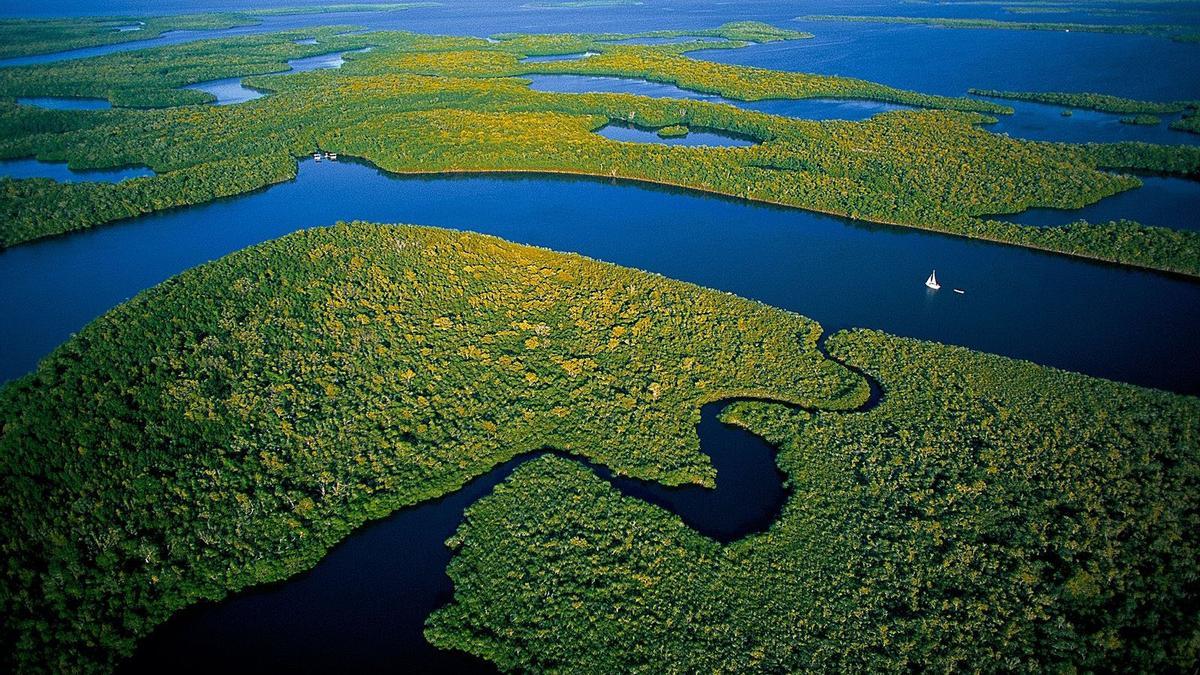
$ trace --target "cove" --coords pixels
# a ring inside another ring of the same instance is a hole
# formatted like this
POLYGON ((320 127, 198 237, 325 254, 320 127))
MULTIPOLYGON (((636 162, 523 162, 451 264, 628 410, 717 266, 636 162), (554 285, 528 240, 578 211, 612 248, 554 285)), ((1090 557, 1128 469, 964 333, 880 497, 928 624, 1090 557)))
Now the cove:
POLYGON ((1062 107, 1037 103, 998 99, 987 99, 1014 108, 1014 115, 996 115, 997 122, 981 127, 995 133, 1003 133, 1013 137, 1034 140, 1078 143, 1135 141, 1167 145, 1200 144, 1200 135, 1169 129, 1169 123, 1180 118, 1180 113, 1159 115, 1162 121, 1155 125, 1133 125, 1121 123, 1120 119, 1126 115, 1076 109, 1070 109, 1072 115, 1064 116, 1062 107))
POLYGON ((266 96, 267 92, 251 88, 242 84, 243 76, 207 81, 184 86, 183 89, 203 91, 213 95, 217 99, 211 103, 219 106, 240 104, 266 96))
POLYGON ((30 372, 38 360, 93 318, 140 291, 203 262, 298 229, 354 219, 431 225, 484 232, 517 242, 568 251, 741 295, 815 318, 829 331, 859 326, 974 348, 1102 377, 1194 395, 1200 389, 1200 282, 914 229, 877 225, 673 188, 594 178, 518 174, 500 175, 397 177, 360 163, 305 160, 295 180, 247 195, 170 211, 22 245, 0 252, 0 352, 0 381, 30 372), (929 293, 922 283, 934 267, 945 289, 929 293), (966 289, 966 296, 944 291, 955 287, 966 289))
MULTIPOLYGON (((134 673, 247 671, 404 672, 438 673, 495 672, 493 665, 463 653, 437 650, 425 642, 422 632, 427 615, 450 600, 454 588, 444 572, 451 556, 444 543, 459 526, 463 510, 509 476, 515 468, 544 452, 534 452, 507 461, 447 497, 407 508, 367 525, 333 548, 315 568, 290 580, 240 593, 219 603, 206 603, 183 610, 153 632, 118 672, 134 673)), ((730 541, 764 529, 774 520, 786 497, 774 449, 754 434, 721 424, 716 417, 727 401, 703 406, 697 431, 703 452, 710 457, 718 475, 715 491, 699 487, 665 488, 653 483, 614 476, 607 468, 583 462, 624 494, 668 509, 693 528, 720 541, 730 541)))
POLYGON ((999 216, 1001 219, 1026 225, 1043 226, 1059 226, 1080 220, 1099 223, 1122 219, 1136 220, 1144 224, 1186 230, 1200 230, 1200 182, 1173 177, 1151 176, 1139 176, 1144 186, 1116 194, 1080 209, 1070 210, 1046 208, 1032 208, 1014 215, 999 216))
MULTIPOLYGON (((244 76, 195 83, 182 88, 204 91, 216 97, 215 105, 231 105, 243 103, 263 97, 268 93, 245 86, 242 82, 244 76)), ((281 75, 315 70, 340 68, 345 62, 344 53, 363 53, 369 51, 370 47, 361 49, 323 54, 286 61, 289 69, 276 74, 281 75)))
MULTIPOLYGON (((820 120, 834 119, 860 121, 881 113, 897 110, 918 110, 910 106, 868 100, 846 99, 773 99, 757 101, 741 101, 681 88, 674 85, 633 78, 560 74, 534 74, 520 76, 531 81, 530 89, 560 93, 623 93, 660 98, 679 98, 729 104, 743 109, 799 119, 820 120)), ((1179 118, 1179 114, 1161 116, 1163 121, 1154 126, 1128 125, 1120 122, 1121 115, 1075 109, 1070 117, 1063 117, 1061 107, 1017 101, 996 100, 1015 109, 1013 115, 995 115, 996 122, 981 127, 989 131, 1031 140, 1075 143, 1137 141, 1161 144, 1200 144, 1200 136, 1170 129, 1168 123, 1179 118)), ((558 57, 543 60, 566 60, 558 57)))
POLYGON ((709 129, 693 129, 685 136, 661 137, 656 130, 618 122, 611 122, 595 132, 603 137, 621 142, 654 143, 672 145, 726 147, 747 147, 757 144, 754 139, 727 132, 709 129))
POLYGON ((561 74, 532 74, 519 76, 531 81, 530 88, 537 91, 561 93, 621 93, 660 98, 678 98, 728 104, 744 109, 782 116, 813 120, 836 119, 858 121, 885 112, 913 108, 896 104, 862 100, 814 99, 793 100, 777 99, 747 102, 681 88, 675 85, 634 78, 561 74))
POLYGON ((47 162, 32 158, 21 158, 23 159, 0 160, 0 176, 16 179, 35 178, 48 178, 62 183, 75 182, 119 182, 133 178, 155 176, 154 171, 144 166, 101 169, 71 169, 66 162, 47 162))

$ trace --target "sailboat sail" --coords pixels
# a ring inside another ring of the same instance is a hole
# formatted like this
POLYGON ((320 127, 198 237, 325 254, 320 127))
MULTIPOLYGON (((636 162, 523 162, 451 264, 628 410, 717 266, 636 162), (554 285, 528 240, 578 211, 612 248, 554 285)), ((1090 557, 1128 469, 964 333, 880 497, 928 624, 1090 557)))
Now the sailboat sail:
POLYGON ((925 283, 926 286, 930 288, 935 290, 940 289, 940 285, 936 278, 936 270, 934 270, 929 277, 925 283))

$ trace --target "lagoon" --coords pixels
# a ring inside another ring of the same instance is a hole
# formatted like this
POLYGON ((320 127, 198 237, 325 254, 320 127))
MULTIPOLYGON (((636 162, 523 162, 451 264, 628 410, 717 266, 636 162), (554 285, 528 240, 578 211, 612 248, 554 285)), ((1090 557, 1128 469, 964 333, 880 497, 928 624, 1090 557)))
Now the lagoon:
POLYGON ((685 136, 673 136, 663 137, 655 130, 617 122, 607 124, 595 132, 608 139, 624 142, 654 143, 673 145, 723 147, 748 147, 758 143, 754 139, 721 131, 706 129, 693 129, 685 136))
POLYGON ((520 76, 531 81, 530 88, 537 91, 564 93, 623 93, 658 98, 671 98, 697 100, 731 105, 744 109, 782 116, 815 120, 837 119, 859 121, 887 111, 912 109, 908 106, 867 100, 808 99, 800 100, 777 99, 757 101, 743 101, 681 88, 676 85, 633 78, 563 74, 533 74, 520 76))

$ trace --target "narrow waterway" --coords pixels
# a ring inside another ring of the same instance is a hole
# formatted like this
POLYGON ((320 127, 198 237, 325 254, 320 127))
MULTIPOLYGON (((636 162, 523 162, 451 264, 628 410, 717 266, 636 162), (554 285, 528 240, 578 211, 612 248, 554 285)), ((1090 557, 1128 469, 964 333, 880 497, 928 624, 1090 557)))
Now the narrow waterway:
MULTIPOLYGON (((545 453, 534 452, 509 460, 449 496, 402 510, 360 530, 330 551, 315 568, 291 580, 251 590, 218 603, 204 603, 178 613, 140 645, 134 657, 120 668, 121 673, 304 672, 389 672, 452 673, 495 672, 491 664, 462 653, 436 650, 423 639, 424 620, 433 610, 449 601, 454 588, 444 572, 452 554, 443 543, 456 531, 466 507, 489 492, 520 465, 545 453)), ((774 456, 776 450, 752 433, 722 424, 716 417, 728 402, 704 405, 697 431, 701 445, 717 472, 717 489, 695 487, 673 488, 616 476, 606 468, 583 462, 626 495, 655 504, 677 514, 689 527, 723 542, 765 530, 775 519, 787 496, 774 456)))

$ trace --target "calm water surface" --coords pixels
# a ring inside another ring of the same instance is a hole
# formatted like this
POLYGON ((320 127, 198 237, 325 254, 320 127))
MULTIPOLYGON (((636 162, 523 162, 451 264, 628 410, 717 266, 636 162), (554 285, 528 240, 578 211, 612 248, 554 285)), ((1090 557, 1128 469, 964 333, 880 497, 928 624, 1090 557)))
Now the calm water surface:
POLYGON ((717 131, 704 129, 692 129, 686 136, 672 137, 661 137, 656 130, 618 123, 610 123, 595 132, 609 139, 623 142, 652 143, 671 145, 722 147, 747 147, 757 144, 754 139, 717 131))
POLYGON ((93 98, 51 97, 20 97, 16 98, 18 104, 50 109, 67 110, 99 110, 112 108, 111 103, 105 99, 93 98))
POLYGON ((1035 208, 1012 216, 1001 216, 1005 220, 1027 225, 1044 226, 1062 225, 1083 219, 1095 223, 1124 219, 1136 220, 1144 224, 1187 230, 1200 230, 1200 182, 1171 177, 1141 176, 1143 186, 1104 199, 1082 209, 1070 210, 1035 208))
POLYGON ((266 96, 268 92, 251 88, 242 84, 243 77, 233 77, 196 83, 181 88, 208 92, 217 98, 212 105, 233 105, 243 103, 266 96))
POLYGON ((824 99, 743 101, 681 88, 674 85, 633 78, 564 74, 532 74, 519 76, 530 81, 530 88, 537 91, 564 93, 623 93, 658 98, 671 98, 696 100, 733 105, 739 108, 777 115, 806 119, 820 120, 827 119, 860 120, 891 110, 912 109, 907 106, 871 101, 824 99))
POLYGON ((1160 115, 1161 121, 1155 125, 1136 125, 1120 123, 1120 118, 1127 116, 1086 110, 1073 109, 1071 116, 1063 116, 1063 107, 1027 102, 994 99, 996 102, 1014 108, 1014 115, 996 115, 998 122, 982 127, 995 133, 1004 133, 1016 138, 1046 141, 1071 142, 1075 143, 1135 141, 1168 145, 1200 145, 1200 135, 1171 129, 1169 123, 1180 118, 1180 113, 1160 115))
POLYGON ((60 182, 119 182, 133 178, 152 176, 156 173, 144 166, 109 169, 93 169, 77 170, 69 168, 67 162, 47 162, 31 158, 0 160, 0 176, 17 179, 30 178, 47 178, 60 182))
POLYGON ((1200 394, 1200 284, 1166 276, 908 229, 864 224, 806 212, 677 190, 587 179, 517 176, 398 178, 359 163, 303 161, 297 180, 243 197, 147 216, 136 220, 17 247, 0 253, 0 343, 5 351, 0 380, 18 376, 85 323, 138 291, 202 262, 297 229, 351 219, 426 224, 485 232, 516 241, 570 251, 727 291, 812 316, 829 330, 860 326, 972 347, 1113 379, 1200 394), (921 284, 933 267, 946 287, 966 288, 967 295, 930 292, 921 284))
MULTIPOLYGON (((264 672, 408 672, 437 673, 494 672, 490 664, 461 653, 438 651, 423 640, 422 629, 427 615, 450 600, 453 588, 445 570, 451 554, 443 543, 454 533, 467 506, 488 493, 527 457, 513 459, 443 499, 406 509, 366 527, 336 547, 312 570, 288 582, 245 593, 218 604, 207 603, 181 612, 143 643, 121 673, 189 673, 260 670, 264 672)), ((718 477, 716 490, 697 488, 668 489, 629 479, 615 478, 602 467, 592 467, 627 495, 667 508, 703 534, 725 541, 767 528, 786 498, 772 448, 752 433, 722 425, 716 418, 724 403, 705 405, 697 431, 703 452, 710 456, 718 477)))
MULTIPOLYGON (((215 96, 214 105, 230 105, 243 103, 266 96, 268 92, 257 90, 242 84, 243 76, 196 83, 182 88, 205 91, 215 96)), ((345 62, 344 55, 348 53, 364 53, 370 51, 371 47, 361 49, 321 54, 287 61, 289 70, 274 74, 287 74, 317 70, 340 68, 345 62)))
MULTIPOLYGON (((302 162, 298 180, 249 195, 0 251, 0 380, 19 376, 86 322, 146 287, 203 262, 294 230, 353 218, 469 229, 633 266, 746 296, 812 316, 830 331, 855 325, 958 344, 1119 380, 1196 394, 1200 385, 1200 283, 900 228, 878 226, 677 190, 586 179, 522 176, 395 178, 358 163, 302 162), (921 283, 935 266, 945 291, 928 292, 921 283)), ((1016 90, 1091 91, 1152 100, 1200 99, 1199 46, 1148 37, 791 21, 805 13, 937 14, 1011 19, 997 6, 927 6, 874 2, 748 0, 723 4, 685 0, 611 8, 534 10, 522 0, 467 0, 409 11, 269 17, 263 25, 222 31, 178 32, 125 44, 0 61, 0 67, 90 56, 212 37, 332 24, 480 36, 503 32, 634 32, 653 29, 709 28, 731 20, 759 20, 816 33, 814 39, 692 54, 696 58, 797 71, 858 77, 917 91, 961 97, 969 87, 1016 90)), ((133 672, 407 670, 454 673, 488 669, 480 660, 430 649, 419 632, 427 614, 449 598, 444 540, 455 530, 463 510, 512 470, 515 460, 441 501, 406 510, 364 529, 336 548, 311 572, 286 583, 186 611, 150 638, 127 668, 133 672)), ((697 496, 628 484, 622 489, 670 508, 693 526, 719 537, 757 527, 769 520, 781 495, 769 449, 753 436, 721 427, 709 406, 698 431, 718 470, 718 492, 697 496)), ((1164 128, 1119 126, 1115 116, 1079 111, 1065 119, 1054 106, 1012 103, 1018 112, 990 129, 1043 140, 1144 140, 1195 144, 1197 138, 1164 128)), ((1092 214, 1130 211, 1148 222, 1193 228, 1199 208, 1191 183, 1163 179, 1091 206, 1092 214)), ((151 11, 142 0, 10 1, 0 13, 21 16, 73 14, 136 14, 151 11)), ((841 101, 776 102, 737 105, 801 118, 862 119, 895 106, 841 101)), ((243 9, 240 0, 160 0, 153 13, 243 9)), ((633 93, 700 98, 706 96, 648 83, 633 93)), ((1051 225, 1083 214, 1054 212, 1044 223, 1033 210, 1017 217, 1051 225)), ((326 0, 276 0, 255 6, 327 4, 326 0)), ((1101 22, 1107 19, 1079 14, 1053 20, 1101 22)), ((1146 20, 1174 24, 1184 20, 1165 13, 1146 20)))

